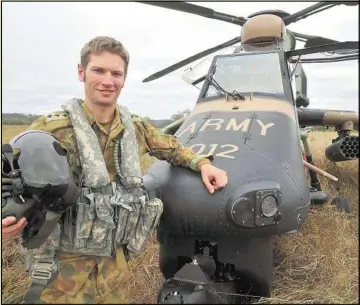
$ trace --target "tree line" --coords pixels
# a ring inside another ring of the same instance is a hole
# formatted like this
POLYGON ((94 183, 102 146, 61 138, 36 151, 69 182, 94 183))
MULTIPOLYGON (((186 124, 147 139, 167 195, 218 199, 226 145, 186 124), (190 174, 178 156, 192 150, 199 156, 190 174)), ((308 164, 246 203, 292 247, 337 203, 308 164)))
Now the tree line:
MULTIPOLYGON (((2 116, 2 125, 29 125, 41 116, 41 115, 28 114, 24 113, 3 113, 2 116)), ((170 119, 158 120, 153 120, 149 117, 143 117, 144 119, 149 121, 161 128, 164 127, 170 123, 190 114, 190 109, 185 109, 187 110, 179 111, 171 116, 170 119)))
POLYGON ((29 125, 34 121, 40 117, 40 115, 27 114, 23 113, 3 113, 2 116, 2 125, 29 125))
MULTIPOLYGON (((2 125, 30 125, 34 121, 40 117, 40 115, 29 114, 21 113, 3 113, 2 116, 2 125)), ((160 128, 162 128, 171 123, 183 117, 188 116, 191 112, 190 108, 185 110, 176 112, 168 119, 158 120, 154 120, 149 117, 144 117, 145 120, 147 120, 155 125, 160 128)), ((334 127, 317 126, 312 128, 312 130, 317 131, 325 131, 334 130, 334 127)))

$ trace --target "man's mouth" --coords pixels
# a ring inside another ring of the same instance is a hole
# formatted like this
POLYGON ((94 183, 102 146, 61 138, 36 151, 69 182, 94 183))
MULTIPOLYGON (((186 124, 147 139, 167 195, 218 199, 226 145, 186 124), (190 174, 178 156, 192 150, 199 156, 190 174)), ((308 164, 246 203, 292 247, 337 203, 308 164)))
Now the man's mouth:
POLYGON ((115 90, 100 90, 98 89, 96 90, 102 93, 109 93, 107 94, 115 92, 115 90))

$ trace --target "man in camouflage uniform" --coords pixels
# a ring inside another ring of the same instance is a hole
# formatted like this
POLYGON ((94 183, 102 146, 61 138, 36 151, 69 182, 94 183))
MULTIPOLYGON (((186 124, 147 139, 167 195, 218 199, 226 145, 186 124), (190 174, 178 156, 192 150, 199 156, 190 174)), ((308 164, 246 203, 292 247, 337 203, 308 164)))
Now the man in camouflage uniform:
MULTIPOLYGON (((121 121, 117 100, 124 85, 128 69, 129 55, 121 43, 110 37, 96 37, 87 43, 81 51, 81 62, 78 66, 78 76, 80 81, 84 83, 85 93, 85 98, 81 106, 91 126, 97 135, 111 181, 115 180, 117 174, 113 155, 116 138, 121 136, 125 128, 121 121)), ((108 303, 129 303, 126 293, 126 284, 129 278, 129 272, 123 248, 118 248, 114 257, 100 257, 70 253, 57 253, 60 261, 60 271, 54 282, 44 289, 40 296, 39 303, 108 303)), ((183 147, 176 138, 170 135, 161 134, 159 130, 148 122, 136 116, 132 116, 139 148, 140 157, 147 153, 161 160, 166 160, 176 166, 188 167, 195 171, 200 172, 204 183, 210 193, 225 186, 227 182, 227 176, 225 172, 211 165, 209 159, 197 155, 190 149, 183 147)), ((40 118, 30 126, 28 130, 41 130, 53 133, 67 151, 69 160, 74 176, 75 183, 79 182, 80 170, 77 163, 78 158, 77 143, 72 124, 67 112, 59 111, 40 118)), ((2 220, 2 238, 7 239, 19 236, 27 224, 26 219, 20 219, 17 223, 13 216, 2 220)))

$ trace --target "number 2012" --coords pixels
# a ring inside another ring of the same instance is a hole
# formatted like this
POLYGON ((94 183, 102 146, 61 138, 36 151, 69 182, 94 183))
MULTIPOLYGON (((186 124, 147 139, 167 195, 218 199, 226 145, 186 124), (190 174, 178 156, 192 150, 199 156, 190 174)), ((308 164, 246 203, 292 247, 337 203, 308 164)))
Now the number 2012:
POLYGON ((231 159, 235 159, 236 158, 230 154, 236 152, 239 148, 238 146, 230 144, 225 144, 221 145, 217 144, 211 144, 210 143, 208 152, 206 152, 207 148, 206 144, 194 144, 190 146, 189 146, 195 153, 200 154, 213 155, 219 157, 227 158, 231 159))

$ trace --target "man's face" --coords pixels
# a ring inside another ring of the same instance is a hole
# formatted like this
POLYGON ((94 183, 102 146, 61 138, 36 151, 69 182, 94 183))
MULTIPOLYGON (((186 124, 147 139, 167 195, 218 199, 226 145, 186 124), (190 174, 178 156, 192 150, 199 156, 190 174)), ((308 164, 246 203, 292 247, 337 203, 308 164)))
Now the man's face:
POLYGON ((125 81, 125 61, 118 55, 107 52, 96 55, 97 54, 91 54, 85 72, 81 64, 78 65, 78 72, 79 80, 84 83, 86 98, 92 103, 103 106, 110 106, 116 104, 117 100, 125 81))

